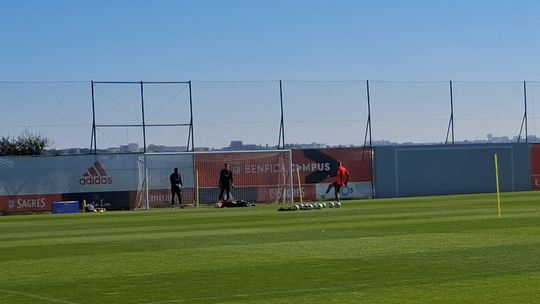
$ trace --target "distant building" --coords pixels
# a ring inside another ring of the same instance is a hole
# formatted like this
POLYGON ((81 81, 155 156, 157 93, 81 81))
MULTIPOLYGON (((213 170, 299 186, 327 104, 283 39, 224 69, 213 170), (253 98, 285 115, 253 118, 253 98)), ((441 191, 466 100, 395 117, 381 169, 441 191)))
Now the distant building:
POLYGON ((311 144, 297 143, 293 143, 287 144, 286 143, 285 148, 290 149, 318 149, 325 148, 328 146, 325 144, 312 142, 311 144))
POLYGON ((121 145, 120 148, 120 153, 131 153, 140 152, 139 145, 136 143, 130 143, 127 145, 121 145))
POLYGON ((104 152, 109 153, 121 153, 121 147, 112 147, 105 149, 104 152))
MULTIPOLYGON (((527 138, 516 136, 511 137, 507 136, 496 136, 490 133, 483 139, 467 139, 459 141, 455 141, 456 144, 464 144, 501 143, 514 143, 527 141, 531 143, 536 143, 540 142, 540 138, 534 135, 528 135, 527 138)), ((224 148, 202 147, 195 147, 193 151, 235 151, 258 150, 263 150, 278 149, 278 146, 266 144, 265 145, 249 144, 244 144, 242 140, 235 140, 230 142, 229 146, 224 148)), ((119 153, 141 153, 142 149, 136 142, 118 147, 111 147, 104 149, 98 149, 96 154, 119 153)), ((287 143, 285 146, 286 149, 316 149, 345 147, 353 147, 353 145, 329 145, 321 143, 311 142, 313 143, 287 143)), ((52 149, 47 151, 48 155, 67 155, 90 154, 94 153, 94 149, 84 148, 74 148, 76 147, 58 150, 52 149)), ((154 145, 147 145, 147 152, 161 153, 170 152, 183 152, 187 151, 187 146, 176 146, 154 145)), ((382 140, 372 140, 372 146, 405 145, 416 145, 439 144, 443 144, 446 142, 422 142, 418 143, 408 142, 395 142, 382 139, 382 140)))
POLYGON ((203 152, 210 151, 211 149, 207 147, 195 147, 194 151, 199 152, 203 152))
POLYGON ((242 150, 244 146, 242 141, 240 140, 236 140, 238 141, 231 141, 229 146, 229 150, 242 150))
POLYGON ((157 152, 155 153, 164 152, 183 152, 187 151, 187 147, 185 146, 172 146, 156 145, 150 144, 152 145, 148 145, 146 151, 149 152, 157 152))

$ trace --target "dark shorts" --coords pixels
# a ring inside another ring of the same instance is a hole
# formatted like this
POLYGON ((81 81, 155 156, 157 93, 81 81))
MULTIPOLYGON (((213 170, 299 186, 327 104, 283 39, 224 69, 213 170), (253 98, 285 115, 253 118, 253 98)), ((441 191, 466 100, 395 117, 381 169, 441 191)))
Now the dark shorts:
POLYGON ((344 185, 340 184, 336 183, 338 182, 334 182, 333 185, 335 187, 336 191, 340 191, 341 187, 344 185))

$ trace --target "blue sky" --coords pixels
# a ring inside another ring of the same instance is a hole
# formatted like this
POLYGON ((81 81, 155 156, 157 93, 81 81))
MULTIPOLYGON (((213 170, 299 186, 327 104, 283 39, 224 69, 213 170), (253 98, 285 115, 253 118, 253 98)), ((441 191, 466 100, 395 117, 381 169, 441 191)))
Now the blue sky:
POLYGON ((83 1, 1 0, 0 21, 0 81, 99 80, 271 80, 280 79, 303 80, 475 80, 488 81, 511 80, 540 80, 540 33, 540 2, 523 0, 513 1, 468 1, 456 0, 406 1, 284 0, 264 1, 260 0, 124 1, 105 0, 83 1))
MULTIPOLYGON (((373 138, 403 142, 444 142, 449 118, 448 80, 461 81, 455 84, 456 137, 460 139, 484 139, 487 133, 512 137, 518 134, 523 114, 522 80, 540 81, 540 3, 532 0, 429 0, 356 0, 195 0, 189 1, 153 0, 84 0, 0 0, 0 82, 85 81, 58 89, 55 85, 25 85, 4 89, 3 102, 16 107, 5 107, 0 115, 2 134, 16 135, 25 128, 53 137, 59 146, 87 146, 90 105, 89 80, 143 81, 198 81, 194 89, 196 109, 195 145, 222 147, 235 140, 259 144, 277 144, 279 115, 279 86, 275 80, 292 80, 284 85, 287 143, 308 142, 362 145, 367 117, 363 83, 305 84, 294 80, 311 81, 378 80, 385 81, 441 81, 431 84, 398 84, 372 83, 372 102, 373 138), (205 84, 199 81, 257 81, 274 81, 249 85, 239 84, 205 84), (47 126, 51 118, 57 119, 56 108, 65 109, 62 123, 47 126), (495 85, 469 84, 468 81, 515 81, 495 85), (208 112, 220 105, 217 119, 208 112)), ((540 134, 540 82, 529 86, 529 134, 540 134)), ((139 130, 120 130, 110 145, 141 142, 139 130)), ((125 92, 102 87, 98 93, 109 97, 112 106, 101 111, 114 113, 114 103, 122 105, 125 92)), ((159 136, 172 133, 156 130, 159 135, 151 143, 184 145, 187 137, 185 129, 173 139, 159 136)), ((186 88, 175 88, 163 101, 168 101, 186 88)), ((115 136, 99 133, 103 138, 115 136)))

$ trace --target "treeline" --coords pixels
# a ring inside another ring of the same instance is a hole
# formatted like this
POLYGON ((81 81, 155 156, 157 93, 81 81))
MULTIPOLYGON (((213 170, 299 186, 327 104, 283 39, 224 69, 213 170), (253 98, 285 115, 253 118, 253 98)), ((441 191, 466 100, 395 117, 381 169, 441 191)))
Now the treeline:
POLYGON ((0 156, 5 156, 38 155, 42 154, 45 150, 51 143, 49 139, 43 136, 38 134, 34 134, 28 131, 24 131, 22 135, 16 137, 12 137, 8 135, 7 137, 3 136, 0 139, 0 156))

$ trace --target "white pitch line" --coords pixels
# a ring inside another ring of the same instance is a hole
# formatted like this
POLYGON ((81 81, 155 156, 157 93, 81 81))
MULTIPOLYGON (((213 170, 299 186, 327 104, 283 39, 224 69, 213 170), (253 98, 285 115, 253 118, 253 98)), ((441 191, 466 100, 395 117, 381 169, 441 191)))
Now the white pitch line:
POLYGON ((21 296, 28 298, 36 299, 50 302, 54 303, 69 304, 77 304, 79 303, 57 299, 41 296, 28 293, 19 292, 11 290, 0 288, 0 292, 21 296))

